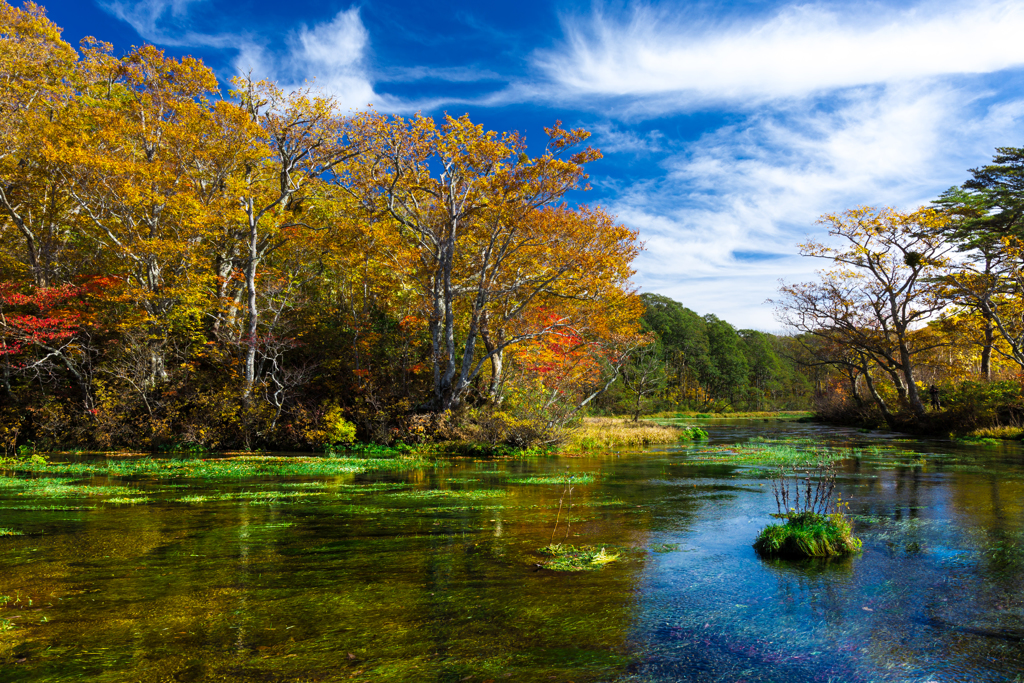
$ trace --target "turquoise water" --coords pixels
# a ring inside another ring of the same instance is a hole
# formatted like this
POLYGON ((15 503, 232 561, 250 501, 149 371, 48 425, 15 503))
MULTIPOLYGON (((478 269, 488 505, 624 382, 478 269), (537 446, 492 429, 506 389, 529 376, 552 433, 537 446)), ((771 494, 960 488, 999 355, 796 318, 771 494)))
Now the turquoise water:
POLYGON ((733 422, 708 427, 715 445, 756 437, 802 437, 865 449, 861 457, 840 463, 839 488, 865 544, 862 554, 831 562, 769 562, 757 558, 749 544, 775 511, 767 469, 697 461, 701 447, 489 462, 453 462, 441 467, 320 477, 267 477, 233 480, 90 476, 49 488, 8 480, 0 490, 0 525, 24 535, 0 537, 0 667, 2 681, 516 681, 927 682, 1024 681, 1024 458, 1019 444, 962 448, 943 441, 911 441, 792 423, 733 422), (550 572, 536 550, 554 541, 605 548, 620 558, 595 572, 550 572), (593 475, 574 487, 569 511, 563 485, 531 483, 538 477, 556 478, 567 472, 593 475))

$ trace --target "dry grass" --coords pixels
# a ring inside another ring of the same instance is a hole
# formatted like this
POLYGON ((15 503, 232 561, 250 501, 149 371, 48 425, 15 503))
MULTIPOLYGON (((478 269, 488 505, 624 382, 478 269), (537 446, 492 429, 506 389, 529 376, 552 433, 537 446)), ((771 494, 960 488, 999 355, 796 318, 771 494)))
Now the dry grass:
POLYGON ((996 426, 976 429, 970 432, 967 436, 972 437, 997 439, 1018 440, 1024 438, 1024 428, 1013 426, 996 426))
POLYGON ((660 425, 646 421, 634 422, 620 418, 584 418, 582 425, 569 433, 564 448, 568 450, 600 450, 614 448, 642 447, 654 444, 676 443, 686 436, 686 430, 677 427, 660 425))
POLYGON ((651 419, 674 419, 685 418, 708 419, 776 419, 787 420, 813 416, 813 412, 807 411, 755 411, 722 413, 718 412, 683 411, 664 411, 647 416, 651 419))

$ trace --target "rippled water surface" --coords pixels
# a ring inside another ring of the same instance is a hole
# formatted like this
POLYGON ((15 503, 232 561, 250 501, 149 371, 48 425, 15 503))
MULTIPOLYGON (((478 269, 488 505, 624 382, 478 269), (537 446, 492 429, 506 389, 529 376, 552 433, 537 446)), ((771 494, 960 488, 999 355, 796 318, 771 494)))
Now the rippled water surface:
POLYGON ((82 477, 68 490, 0 486, 0 526, 23 532, 0 540, 0 681, 493 681, 950 682, 1024 681, 1024 452, 1019 444, 968 447, 792 423, 734 422, 711 425, 712 444, 738 443, 753 437, 803 437, 862 449, 860 457, 840 462, 839 488, 865 546, 861 554, 836 562, 770 562, 758 559, 750 545, 776 508, 766 468, 700 461, 699 446, 557 458, 471 462, 400 472, 223 480, 82 477), (566 471, 594 476, 574 489, 567 539, 564 504, 555 540, 606 548, 620 558, 598 571, 568 574, 542 569, 537 549, 550 543, 563 487, 547 481, 566 471))

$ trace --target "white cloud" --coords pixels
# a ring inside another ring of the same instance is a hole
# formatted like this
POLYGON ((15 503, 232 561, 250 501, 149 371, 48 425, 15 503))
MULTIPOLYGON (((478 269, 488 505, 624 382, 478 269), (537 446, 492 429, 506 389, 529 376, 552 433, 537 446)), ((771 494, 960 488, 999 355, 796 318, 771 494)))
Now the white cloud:
POLYGON ((366 55, 369 49, 369 34, 362 22, 357 6, 341 11, 331 20, 310 27, 304 24, 286 38, 287 51, 272 54, 264 45, 252 40, 241 45, 234 64, 238 72, 243 74, 252 73, 254 77, 274 80, 285 90, 306 86, 313 86, 336 97, 343 108, 361 109, 370 104, 388 107, 394 104, 391 100, 376 93, 370 80, 366 63, 366 55))
POLYGON ((202 3, 207 0, 138 0, 133 2, 124 0, 112 0, 108 2, 101 2, 101 7, 119 19, 129 24, 146 41, 157 44, 179 46, 201 46, 225 48, 236 44, 237 37, 230 34, 207 34, 190 30, 188 26, 188 10, 190 5, 202 3))
POLYGON ((970 115, 972 95, 949 87, 900 85, 847 92, 841 102, 831 102, 828 110, 796 106, 751 114, 744 122, 708 133, 682 153, 665 160, 666 175, 656 181, 638 185, 609 205, 625 224, 638 229, 648 248, 638 261, 638 281, 645 289, 666 294, 703 313, 713 312, 741 326, 777 329, 770 308, 761 303, 776 290, 779 277, 792 281, 809 278, 823 263, 797 257, 797 245, 809 235, 822 236, 815 222, 821 214, 864 205, 892 205, 908 209, 930 201, 943 190, 966 179, 967 167, 985 162, 997 144, 1006 144, 1024 134, 1024 101, 1005 102, 970 115), (757 258, 758 253, 780 257, 757 258))
POLYGON ((990 72, 1024 64, 1024 5, 1015 0, 990 0, 986 2, 950 5, 922 4, 907 10, 885 9, 878 5, 853 5, 842 12, 822 5, 789 5, 766 20, 737 19, 728 23, 684 16, 672 17, 641 5, 626 22, 617 23, 596 11, 589 20, 565 19, 566 42, 558 49, 535 53, 535 63, 562 94, 655 97, 672 96, 676 106, 700 107, 714 102, 802 96, 829 89, 918 79, 938 75, 990 72))
POLYGON ((457 82, 502 81, 506 79, 496 72, 488 69, 467 66, 453 67, 438 67, 415 66, 411 67, 391 67, 379 73, 382 81, 393 82, 440 81, 457 82))
POLYGON ((640 133, 602 122, 587 127, 593 134, 592 143, 604 153, 625 153, 642 154, 663 151, 668 144, 663 133, 657 129, 646 133, 640 133))
POLYGON ((312 86, 336 97, 343 108, 361 109, 372 103, 386 107, 399 104, 376 93, 370 79, 366 59, 370 43, 368 31, 362 23, 357 6, 340 11, 330 20, 310 26, 303 24, 285 35, 286 50, 278 52, 269 48, 272 36, 258 36, 250 33, 228 34, 206 33, 192 29, 188 14, 190 7, 207 0, 110 0, 101 6, 119 19, 128 23, 147 41, 160 45, 212 47, 237 51, 233 63, 236 73, 274 80, 285 90, 312 86))

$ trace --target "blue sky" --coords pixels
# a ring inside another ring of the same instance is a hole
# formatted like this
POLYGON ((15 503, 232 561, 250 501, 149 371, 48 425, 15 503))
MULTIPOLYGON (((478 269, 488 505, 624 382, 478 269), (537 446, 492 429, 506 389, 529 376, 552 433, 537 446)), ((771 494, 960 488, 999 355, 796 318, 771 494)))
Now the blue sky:
POLYGON ((606 159, 591 165, 592 192, 574 199, 603 205, 640 233, 648 248, 636 264, 639 288, 673 297, 700 313, 714 313, 740 327, 777 331, 779 327, 764 300, 774 294, 778 279, 807 280, 821 264, 797 257, 797 244, 809 236, 822 238, 818 215, 866 204, 915 208, 966 178, 968 168, 986 163, 997 146, 1024 146, 1024 3, 1017 1, 845 3, 714 2, 614 3, 553 2, 445 3, 370 0, 357 4, 327 0, 53 0, 42 3, 72 44, 88 34, 113 43, 118 54, 147 41, 175 54, 199 56, 225 80, 240 71, 274 79, 286 87, 311 80, 353 109, 371 104, 384 112, 465 113, 491 129, 523 131, 540 149, 544 127, 556 119, 591 130, 606 159))

